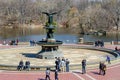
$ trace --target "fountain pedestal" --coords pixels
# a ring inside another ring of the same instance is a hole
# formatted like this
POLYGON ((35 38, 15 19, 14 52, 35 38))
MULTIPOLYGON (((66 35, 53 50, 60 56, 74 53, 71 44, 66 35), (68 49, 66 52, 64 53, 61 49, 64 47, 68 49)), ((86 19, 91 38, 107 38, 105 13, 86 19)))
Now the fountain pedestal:
POLYGON ((64 42, 57 40, 55 40, 54 37, 53 33, 54 33, 56 25, 52 25, 54 24, 53 19, 53 15, 57 13, 50 13, 42 12, 48 16, 48 21, 46 25, 45 26, 46 32, 47 36, 46 34, 46 39, 41 40, 43 41, 39 41, 36 43, 42 47, 42 48, 40 52, 39 51, 36 57, 37 57, 41 59, 53 59, 57 57, 63 57, 63 55, 62 51, 59 50, 59 46, 64 42))
POLYGON ((40 41, 36 43, 42 47, 42 48, 40 52, 38 52, 37 57, 37 58, 44 59, 53 59, 57 57, 63 57, 63 55, 62 51, 59 50, 59 45, 63 44, 62 43, 62 41, 54 41, 51 40, 47 41, 40 41))

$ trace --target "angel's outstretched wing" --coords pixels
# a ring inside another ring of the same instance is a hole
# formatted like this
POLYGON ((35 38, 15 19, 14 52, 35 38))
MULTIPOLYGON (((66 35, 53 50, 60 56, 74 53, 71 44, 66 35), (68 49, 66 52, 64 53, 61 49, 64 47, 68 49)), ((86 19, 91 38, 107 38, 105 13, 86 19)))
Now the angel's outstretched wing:
POLYGON ((53 12, 53 13, 50 14, 52 15, 57 14, 57 12, 53 12))
POLYGON ((42 13, 47 15, 48 17, 49 15, 49 13, 45 12, 42 12, 42 13))

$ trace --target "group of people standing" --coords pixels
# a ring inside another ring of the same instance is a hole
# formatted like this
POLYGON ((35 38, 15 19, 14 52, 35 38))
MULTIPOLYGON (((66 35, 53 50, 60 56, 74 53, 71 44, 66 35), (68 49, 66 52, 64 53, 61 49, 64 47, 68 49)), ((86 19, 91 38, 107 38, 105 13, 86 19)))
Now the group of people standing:
POLYGON ((19 63, 18 68, 17 66, 17 70, 21 71, 22 70, 28 70, 29 72, 30 68, 30 61, 26 61, 25 64, 25 66, 23 61, 22 59, 19 63))
POLYGON ((95 47, 100 47, 98 46, 103 47, 104 47, 104 42, 101 40, 97 40, 99 41, 95 41, 95 47))
POLYGON ((28 41, 30 42, 30 46, 35 46, 36 44, 37 43, 33 40, 28 41))
MULTIPOLYGON (((59 57, 57 58, 56 59, 55 64, 55 68, 56 68, 54 72, 56 73, 54 73, 55 77, 55 80, 59 80, 58 77, 58 72, 64 72, 65 70, 65 66, 66 68, 66 72, 69 72, 69 63, 70 63, 68 59, 63 59, 65 58, 60 59, 59 57)), ((99 65, 99 75, 105 75, 106 73, 106 64, 104 62, 100 62, 99 65)), ((82 70, 82 74, 85 74, 86 72, 86 59, 83 59, 81 62, 82 70)), ((46 75, 45 80, 50 80, 50 70, 48 67, 46 70, 46 75)), ((107 54, 106 58, 106 62, 107 60, 108 64, 111 64, 110 59, 110 58, 107 54)))
POLYGON ((67 59, 62 58, 61 60, 59 56, 58 58, 56 58, 55 64, 56 70, 63 72, 69 72, 69 65, 70 61, 67 59))
POLYGON ((11 45, 18 45, 19 40, 17 38, 16 40, 12 40, 8 43, 11 45))

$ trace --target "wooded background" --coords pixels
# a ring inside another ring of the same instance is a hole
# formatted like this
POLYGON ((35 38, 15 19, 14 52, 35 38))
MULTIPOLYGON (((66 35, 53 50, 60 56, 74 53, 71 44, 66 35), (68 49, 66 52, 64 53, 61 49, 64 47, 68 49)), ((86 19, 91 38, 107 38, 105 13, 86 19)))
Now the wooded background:
POLYGON ((120 16, 120 0, 0 0, 0 28, 5 26, 14 28, 22 26, 24 24, 33 24, 37 25, 40 24, 44 25, 47 20, 47 16, 41 13, 44 12, 59 12, 55 17, 54 15, 54 20, 57 22, 59 27, 62 27, 71 29, 75 31, 77 30, 78 32, 83 33, 98 30, 110 31, 114 31, 119 30, 120 16))

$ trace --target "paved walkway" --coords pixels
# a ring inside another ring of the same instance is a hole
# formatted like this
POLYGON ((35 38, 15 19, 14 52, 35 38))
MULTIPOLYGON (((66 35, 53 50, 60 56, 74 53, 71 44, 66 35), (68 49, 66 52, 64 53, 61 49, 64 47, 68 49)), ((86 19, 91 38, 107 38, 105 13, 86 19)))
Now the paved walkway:
MULTIPOLYGON (((86 74, 81 74, 81 71, 80 70, 76 70, 71 72, 65 73, 67 72, 61 73, 59 73, 59 80, 120 80, 120 73, 119 75, 120 69, 120 64, 118 64, 107 68, 107 71, 105 76, 101 75, 98 74, 99 70, 98 69, 88 70, 86 74)), ((21 72, 5 71, 1 71, 0 74, 0 80, 45 80, 45 73, 43 72, 21 72)), ((55 80, 54 78, 54 74, 52 71, 50 76, 51 78, 51 80, 55 80)))
MULTIPOLYGON (((120 61, 119 63, 120 59, 119 61, 118 59, 117 64, 107 66, 107 71, 105 76, 103 76, 98 74, 99 70, 97 69, 88 70, 86 74, 81 74, 81 71, 80 70, 76 70, 66 73, 67 72, 61 73, 59 73, 59 80, 120 80, 120 73, 119 75, 120 69, 120 61)), ((0 80, 46 80, 44 79, 45 77, 45 72, 26 72, 24 71, 25 72, 18 71, 20 72, 16 71, 7 71, 1 70, 0 73, 0 80)), ((120 46, 119 45, 105 45, 105 48, 113 49, 116 47, 114 46, 118 46, 120 49, 120 46)), ((51 80, 54 80, 54 74, 52 71, 50 76, 51 78, 51 80)))
MULTIPOLYGON (((90 70, 85 74, 83 74, 85 75, 81 74, 81 71, 75 72, 73 73, 76 75, 81 79, 78 80, 120 80, 120 73, 119 75, 120 69, 120 64, 118 64, 107 68, 106 75, 105 76, 101 75, 99 75, 99 70, 98 69, 90 70)), ((74 80, 74 79, 73 78, 73 80, 74 80)))

